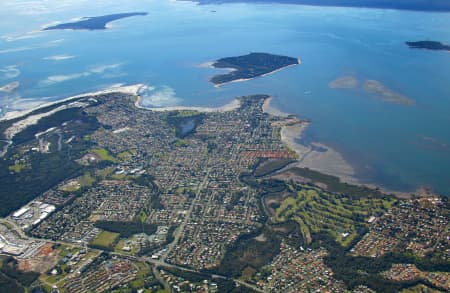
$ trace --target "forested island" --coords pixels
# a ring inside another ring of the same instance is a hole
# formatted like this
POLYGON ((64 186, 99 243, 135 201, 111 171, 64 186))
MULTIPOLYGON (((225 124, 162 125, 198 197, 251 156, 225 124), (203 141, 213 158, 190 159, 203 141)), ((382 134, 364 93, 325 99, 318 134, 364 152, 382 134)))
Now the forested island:
POLYGON ((249 53, 251 54, 235 57, 229 57, 220 59, 211 65, 215 68, 233 69, 230 73, 215 75, 217 76, 212 77, 210 81, 217 86, 232 82, 244 81, 268 74, 289 66, 300 64, 300 60, 296 58, 265 53, 249 53))
POLYGON ((42 30, 64 30, 68 29, 73 30, 105 30, 108 23, 114 21, 124 18, 135 16, 144 16, 148 14, 145 12, 136 12, 132 13, 123 13, 106 15, 102 16, 92 17, 85 17, 78 21, 74 22, 63 23, 56 25, 47 27, 42 30))
POLYGON ((418 49, 437 50, 443 50, 450 51, 450 45, 447 45, 437 41, 417 41, 415 42, 406 42, 407 45, 412 49, 418 49))

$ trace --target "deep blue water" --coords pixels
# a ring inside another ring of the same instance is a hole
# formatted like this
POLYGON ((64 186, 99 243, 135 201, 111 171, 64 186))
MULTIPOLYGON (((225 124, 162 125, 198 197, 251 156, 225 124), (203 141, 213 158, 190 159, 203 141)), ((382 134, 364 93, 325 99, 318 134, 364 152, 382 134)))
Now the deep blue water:
POLYGON ((33 1, 21 2, 10 0, 0 2, 0 86, 18 80, 21 84, 16 93, 0 93, 0 106, 6 111, 31 107, 37 103, 103 88, 116 83, 146 83, 154 88, 147 93, 147 100, 158 106, 173 105, 221 105, 240 95, 260 93, 275 95, 274 104, 281 109, 312 120, 307 139, 326 143, 340 151, 357 169, 363 179, 392 189, 411 190, 422 185, 430 186, 441 193, 450 194, 450 53, 409 49, 403 42, 428 39, 450 43, 450 14, 354 8, 317 7, 275 4, 259 5, 248 4, 198 5, 194 3, 156 0, 119 4, 111 0, 95 1, 45 1, 33 1), (224 57, 240 55, 257 51, 302 58, 302 65, 286 69, 276 74, 246 82, 214 88, 208 81, 211 76, 222 71, 198 66, 203 63, 224 57), (329 81, 343 75, 354 75, 361 80, 374 79, 416 101, 416 105, 411 107, 383 102, 360 90, 346 91, 328 88, 329 81), (82 17, 144 10, 150 15, 129 18, 111 23, 113 28, 103 31, 59 31, 28 33, 48 23, 82 17))

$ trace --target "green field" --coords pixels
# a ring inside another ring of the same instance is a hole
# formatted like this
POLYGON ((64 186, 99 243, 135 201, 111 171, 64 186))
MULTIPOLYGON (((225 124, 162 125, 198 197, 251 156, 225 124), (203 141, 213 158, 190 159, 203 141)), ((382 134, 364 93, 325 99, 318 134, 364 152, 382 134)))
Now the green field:
POLYGON ((100 160, 107 161, 116 162, 116 159, 110 154, 108 150, 101 148, 91 149, 90 152, 94 153, 97 155, 102 159, 100 160))
POLYGON ((365 224, 370 216, 383 213, 393 202, 394 198, 363 197, 356 199, 340 194, 332 193, 323 190, 319 188, 306 185, 296 184, 289 184, 290 195, 281 201, 272 218, 273 223, 281 223, 293 220, 299 224, 302 236, 306 243, 311 243, 312 239, 312 234, 320 232, 327 232, 338 242, 344 246, 349 245, 354 238, 358 235, 357 227, 365 224))
POLYGON ((101 249, 112 250, 114 246, 120 235, 119 233, 115 233, 106 231, 103 231, 95 238, 91 244, 92 247, 96 247, 101 249))

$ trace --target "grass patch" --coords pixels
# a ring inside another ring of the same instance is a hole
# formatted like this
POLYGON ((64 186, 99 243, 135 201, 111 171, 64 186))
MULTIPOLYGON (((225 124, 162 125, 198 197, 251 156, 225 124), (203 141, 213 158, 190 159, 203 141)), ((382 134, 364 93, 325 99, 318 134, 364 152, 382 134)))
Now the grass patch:
POLYGON ((18 163, 15 163, 15 164, 8 167, 9 171, 16 173, 20 173, 26 166, 26 165, 18 163))
POLYGON ((117 154, 117 157, 120 161, 125 162, 130 160, 136 153, 136 151, 134 150, 128 150, 117 154))
POLYGON ((82 188, 83 187, 89 187, 93 185, 96 181, 96 179, 88 173, 86 173, 78 179, 78 181, 82 188))
POLYGON ((99 148, 97 149, 91 149, 90 152, 95 154, 99 156, 102 159, 100 160, 107 161, 115 162, 117 161, 109 152, 109 151, 103 148, 99 148))
POLYGON ((189 142, 187 140, 183 139, 179 139, 175 142, 175 146, 178 147, 185 147, 189 146, 189 142))
POLYGON ((366 226, 367 220, 371 215, 379 215, 386 211, 387 207, 391 206, 395 199, 391 198, 380 198, 376 197, 362 198, 355 199, 342 194, 332 193, 310 185, 294 184, 289 184, 289 196, 282 200, 271 220, 275 223, 281 223, 293 220, 299 224, 301 235, 308 245, 313 240, 311 235, 321 232, 326 232, 330 235, 342 246, 347 247, 358 235, 358 228, 362 226, 366 226))
POLYGON ((120 233, 115 233, 107 231, 103 231, 95 238, 91 244, 92 247, 106 250, 110 250, 112 251, 115 245, 115 244, 119 238, 120 233))

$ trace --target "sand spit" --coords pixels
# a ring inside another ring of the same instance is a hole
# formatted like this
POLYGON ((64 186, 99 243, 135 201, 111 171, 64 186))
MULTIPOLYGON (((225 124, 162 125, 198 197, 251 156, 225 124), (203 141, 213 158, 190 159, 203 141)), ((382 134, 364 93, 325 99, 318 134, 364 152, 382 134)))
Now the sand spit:
POLYGON ((80 94, 78 95, 55 101, 49 103, 45 103, 37 107, 28 110, 18 111, 12 111, 8 112, 2 117, 0 117, 0 121, 4 121, 19 118, 24 116, 36 110, 56 104, 63 102, 74 100, 79 98, 92 96, 93 97, 106 94, 115 93, 120 93, 133 95, 137 95, 140 89, 146 85, 143 84, 137 84, 133 85, 126 86, 120 85, 116 85, 111 87, 104 90, 93 92, 80 94))
POLYGON ((122 93, 127 94, 136 95, 141 87, 143 87, 142 83, 137 85, 125 86, 114 86, 105 90, 100 91, 96 92, 83 94, 75 96, 49 103, 44 104, 36 108, 30 110, 13 112, 8 112, 0 121, 4 121, 23 117, 28 114, 38 109, 39 109, 63 102, 74 101, 68 104, 64 104, 47 112, 40 113, 28 116, 24 118, 19 120, 6 129, 4 133, 7 140, 11 140, 14 136, 28 127, 37 124, 40 119, 47 117, 59 111, 70 108, 77 107, 81 107, 85 105, 84 103, 80 103, 77 99, 85 97, 93 97, 106 94, 113 93, 122 93))

